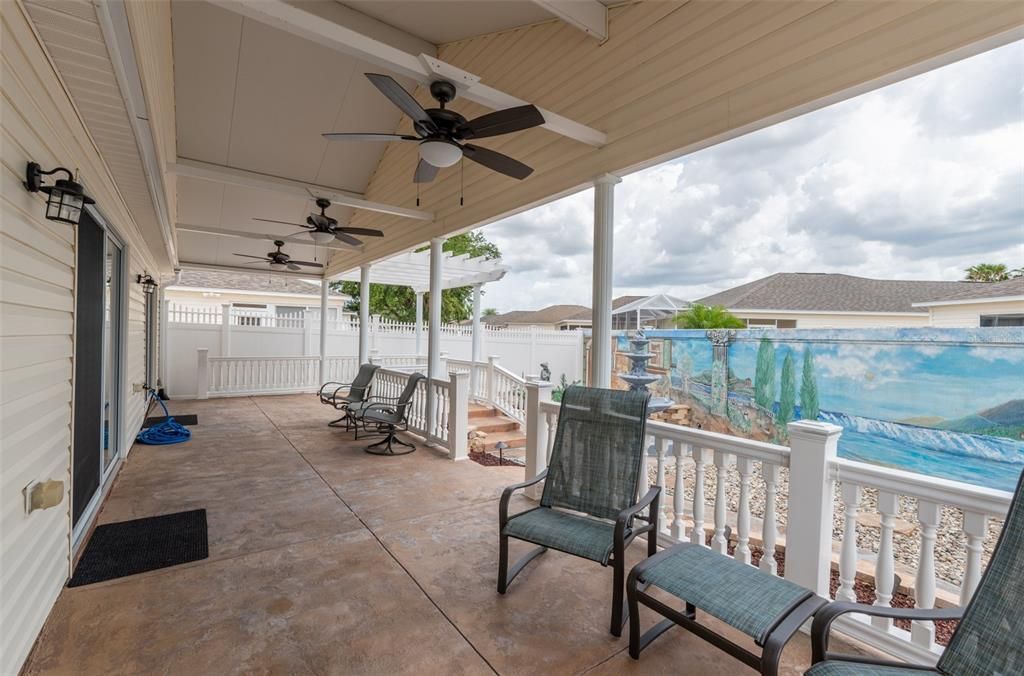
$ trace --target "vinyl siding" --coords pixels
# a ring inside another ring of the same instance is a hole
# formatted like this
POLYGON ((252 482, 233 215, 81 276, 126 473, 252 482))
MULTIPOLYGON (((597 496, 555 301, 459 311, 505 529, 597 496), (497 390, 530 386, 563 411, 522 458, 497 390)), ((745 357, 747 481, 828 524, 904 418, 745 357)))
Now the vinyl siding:
MULTIPOLYGON (((21 2, 0 2, 2 53, 0 175, 0 675, 17 674, 71 569, 70 500, 67 491, 60 506, 26 515, 22 489, 35 480, 58 479, 70 490, 71 432, 73 403, 75 228, 45 220, 44 196, 28 193, 21 185, 27 161, 33 160, 48 168, 59 165, 77 168, 104 216, 126 242, 129 271, 156 270, 153 260, 94 140, 84 125, 21 2)), ((139 369, 144 369, 139 285, 129 283, 127 304, 128 336, 123 372, 125 383, 142 380, 139 369)), ((122 431, 131 438, 141 422, 144 400, 127 386, 122 431)), ((57 3, 70 15, 95 16, 90 2, 57 3)), ((95 47, 75 42, 83 68, 96 59, 95 47)))
MULTIPOLYGON (((435 212, 435 223, 422 225, 384 214, 356 211, 351 224, 384 229, 388 237, 366 243, 363 251, 336 253, 328 270, 332 275, 413 247, 432 237, 463 231, 584 188, 604 172, 623 172, 698 149, 852 95, 892 79, 909 76, 921 64, 1024 25, 1020 3, 952 0, 933 2, 829 2, 825 1, 723 2, 694 0, 686 3, 644 2, 619 5, 609 10, 610 38, 603 45, 563 22, 553 21, 442 45, 437 58, 480 76, 483 83, 605 132, 610 143, 599 149, 538 129, 482 141, 481 145, 509 154, 535 168, 535 173, 521 183, 488 171, 470 162, 465 162, 465 206, 460 206, 460 170, 451 168, 421 190, 421 208, 435 212)), ((411 179, 416 162, 416 144, 392 144, 386 150, 365 192, 367 199, 411 207, 416 203, 416 189, 411 179)), ((471 118, 488 110, 459 98, 450 107, 471 118)), ((420 86, 415 95, 424 104, 430 99, 420 86)), ((404 119, 400 131, 410 128, 404 119)))
POLYGON ((1001 302, 977 303, 931 307, 931 325, 939 327, 979 327, 981 315, 1020 314, 1024 314, 1024 301, 1005 301, 1001 302))

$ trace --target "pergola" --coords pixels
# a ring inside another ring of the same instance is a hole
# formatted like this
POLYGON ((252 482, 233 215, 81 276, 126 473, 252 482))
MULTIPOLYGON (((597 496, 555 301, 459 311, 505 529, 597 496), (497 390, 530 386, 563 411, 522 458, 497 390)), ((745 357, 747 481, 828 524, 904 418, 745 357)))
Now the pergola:
POLYGON ((640 328, 644 320, 655 321, 673 316, 688 309, 691 305, 689 302, 676 297, 664 294, 656 294, 631 302, 612 311, 612 329, 619 329, 640 328))

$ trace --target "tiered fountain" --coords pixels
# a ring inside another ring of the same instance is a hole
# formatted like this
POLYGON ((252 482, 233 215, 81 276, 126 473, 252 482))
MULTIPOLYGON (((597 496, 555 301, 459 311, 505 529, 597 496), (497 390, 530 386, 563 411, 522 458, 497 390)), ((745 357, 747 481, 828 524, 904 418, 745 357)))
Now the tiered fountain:
MULTIPOLYGON (((630 390, 639 391, 648 391, 648 385, 660 380, 662 376, 655 375, 648 372, 646 367, 648 361, 656 356, 650 352, 648 347, 650 342, 640 328, 629 341, 631 350, 624 355, 631 360, 630 371, 617 374, 619 378, 629 384, 630 390)), ((648 412, 653 414, 666 410, 676 402, 666 397, 651 397, 648 406, 648 412)))

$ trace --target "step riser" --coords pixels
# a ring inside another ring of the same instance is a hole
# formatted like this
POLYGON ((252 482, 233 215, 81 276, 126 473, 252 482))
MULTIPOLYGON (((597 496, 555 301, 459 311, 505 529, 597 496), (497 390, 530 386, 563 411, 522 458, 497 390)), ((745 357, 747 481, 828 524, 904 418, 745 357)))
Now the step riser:
POLYGON ((493 423, 477 425, 470 425, 473 430, 487 433, 508 432, 519 431, 518 423, 512 422, 507 423, 493 423))

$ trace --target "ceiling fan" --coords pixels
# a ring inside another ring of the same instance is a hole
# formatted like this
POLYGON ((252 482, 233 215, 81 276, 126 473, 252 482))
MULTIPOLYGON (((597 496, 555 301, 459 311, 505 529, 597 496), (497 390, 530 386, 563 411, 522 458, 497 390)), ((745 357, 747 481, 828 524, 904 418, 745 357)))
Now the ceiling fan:
POLYGON ((285 243, 279 239, 273 242, 277 247, 276 251, 270 252, 264 257, 235 253, 234 255, 247 258, 256 259, 260 262, 268 262, 271 270, 289 270, 298 271, 303 266, 308 267, 321 268, 324 266, 320 263, 301 261, 293 261, 288 254, 281 250, 285 243))
POLYGON ((456 87, 448 81, 435 81, 430 84, 431 95, 439 102, 440 108, 424 109, 396 80, 386 75, 367 73, 366 77, 393 103, 412 119, 416 135, 377 133, 324 133, 324 137, 330 140, 369 141, 414 141, 418 143, 420 159, 414 174, 414 183, 428 183, 437 176, 439 168, 450 167, 464 157, 497 172, 521 180, 533 173, 531 167, 501 153, 465 142, 469 140, 496 136, 523 130, 545 124, 545 118, 534 105, 525 105, 492 112, 468 121, 458 113, 444 107, 456 97, 456 87))
POLYGON ((316 198, 316 205, 320 209, 320 213, 311 212, 307 218, 305 224, 294 223, 262 218, 255 218, 253 220, 294 226, 304 228, 300 233, 307 232, 316 244, 326 244, 336 239, 353 246, 362 246, 362 241, 351 235, 359 235, 373 237, 381 237, 385 235, 382 231, 374 229, 345 226, 339 226, 337 219, 327 215, 325 210, 331 206, 331 202, 324 198, 316 198))

